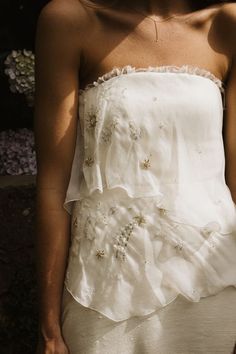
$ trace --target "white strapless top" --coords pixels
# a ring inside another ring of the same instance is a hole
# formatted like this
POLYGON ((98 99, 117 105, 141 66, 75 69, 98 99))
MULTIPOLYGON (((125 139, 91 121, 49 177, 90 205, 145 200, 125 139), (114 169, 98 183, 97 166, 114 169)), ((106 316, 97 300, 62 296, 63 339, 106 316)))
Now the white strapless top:
POLYGON ((115 68, 82 90, 79 95, 79 118, 77 139, 70 180, 64 204, 64 208, 71 214, 71 243, 65 282, 66 287, 78 302, 105 315, 115 321, 148 314, 168 304, 180 294, 190 301, 197 301, 201 298, 218 292, 227 286, 236 286, 236 207, 225 181, 225 159, 222 133, 224 104, 224 84, 209 71, 189 65, 152 67, 136 69, 128 65, 122 68, 115 68))

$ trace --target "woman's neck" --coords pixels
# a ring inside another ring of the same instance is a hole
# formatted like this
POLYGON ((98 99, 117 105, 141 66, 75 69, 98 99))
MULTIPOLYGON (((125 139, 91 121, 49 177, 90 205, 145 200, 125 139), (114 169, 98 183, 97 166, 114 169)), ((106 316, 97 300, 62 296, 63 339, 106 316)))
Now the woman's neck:
POLYGON ((142 11, 150 15, 158 15, 166 17, 175 14, 186 14, 192 11, 193 11, 192 1, 190 0, 129 0, 129 6, 130 8, 134 8, 137 10, 142 11))

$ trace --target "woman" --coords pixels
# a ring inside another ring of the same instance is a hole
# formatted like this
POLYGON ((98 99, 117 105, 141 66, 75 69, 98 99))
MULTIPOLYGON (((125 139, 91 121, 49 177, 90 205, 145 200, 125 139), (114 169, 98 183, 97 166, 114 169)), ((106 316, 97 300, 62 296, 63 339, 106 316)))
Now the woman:
POLYGON ((36 45, 36 87, 35 132, 38 165, 37 184, 37 252, 40 306, 40 334, 38 353, 80 354, 85 353, 163 354, 172 353, 232 353, 236 335, 236 256, 236 215, 235 211, 236 191, 236 68, 235 64, 236 4, 217 1, 203 1, 171 0, 107 1, 52 0, 42 11, 39 18, 36 45))

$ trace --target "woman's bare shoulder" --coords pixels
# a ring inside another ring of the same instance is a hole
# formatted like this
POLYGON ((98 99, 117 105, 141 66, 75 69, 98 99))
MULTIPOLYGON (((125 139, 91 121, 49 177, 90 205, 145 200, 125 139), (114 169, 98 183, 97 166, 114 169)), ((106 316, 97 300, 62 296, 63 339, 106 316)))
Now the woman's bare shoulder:
POLYGON ((219 8, 214 20, 214 23, 220 38, 221 38, 221 42, 223 46, 227 51, 227 52, 232 54, 236 54, 236 3, 234 2, 223 3, 219 8))
MULTIPOLYGON (((227 26, 233 26, 235 30, 236 22, 236 2, 227 2, 229 3, 225 3, 221 6, 219 8, 217 16, 219 20, 224 21, 224 24, 227 26)), ((223 22, 222 23, 223 25, 223 22)))
POLYGON ((219 8, 219 12, 223 14, 225 14, 230 13, 228 14, 234 13, 235 16, 236 6, 236 2, 227 2, 229 1, 222 3, 221 7, 220 5, 219 8))
POLYGON ((88 22, 90 21, 90 17, 88 12, 85 6, 78 0, 52 0, 44 6, 40 12, 38 22, 43 24, 47 26, 55 27, 60 27, 60 29, 74 30, 85 31, 88 27, 88 22))

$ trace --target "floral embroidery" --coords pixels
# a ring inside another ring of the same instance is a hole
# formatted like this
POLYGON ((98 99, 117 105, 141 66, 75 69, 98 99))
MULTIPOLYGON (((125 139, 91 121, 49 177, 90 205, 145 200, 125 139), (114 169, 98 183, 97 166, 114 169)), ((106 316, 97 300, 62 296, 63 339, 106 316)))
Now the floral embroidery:
POLYGON ((132 140, 138 140, 141 136, 141 132, 140 128, 138 128, 134 122, 135 121, 130 120, 129 123, 130 136, 132 140))
POLYGON ((138 215, 132 218, 137 221, 138 226, 142 226, 141 225, 146 223, 146 220, 143 215, 139 214, 141 215, 138 215))
POLYGON ((114 205, 115 206, 111 206, 108 213, 109 215, 113 215, 115 212, 116 214, 116 212, 118 208, 118 207, 114 205))
POLYGON ((167 210, 167 209, 160 207, 158 207, 159 211, 160 214, 164 216, 165 215, 166 215, 168 211, 167 210))
POLYGON ((89 130, 94 130, 98 122, 98 110, 93 107, 92 107, 88 113, 87 111, 87 116, 85 120, 86 122, 86 129, 89 130))
POLYGON ((85 159, 84 164, 89 167, 91 167, 93 165, 94 161, 95 160, 91 157, 89 157, 85 159))
POLYGON ((110 142, 112 134, 114 129, 118 123, 118 120, 115 118, 113 118, 112 122, 111 122, 104 127, 101 133, 101 139, 106 143, 110 142))
POLYGON ((97 121, 97 117, 95 113, 90 113, 88 116, 88 118, 86 118, 87 123, 87 127, 90 129, 96 128, 94 127, 96 126, 98 119, 97 121))
POLYGON ((184 247, 183 241, 178 241, 176 245, 174 247, 176 250, 181 251, 183 250, 183 245, 184 247))
POLYGON ((106 143, 110 142, 112 134, 112 132, 110 127, 104 127, 102 132, 101 135, 101 139, 106 143))
POLYGON ((105 251, 103 250, 97 250, 96 252, 96 256, 98 259, 102 259, 105 255, 105 251))
POLYGON ((143 262, 146 266, 146 264, 152 264, 152 262, 150 260, 146 259, 145 258, 143 262))
POLYGON ((151 159, 147 158, 143 160, 142 162, 142 166, 145 170, 146 169, 150 168, 151 165, 150 160, 151 159))

